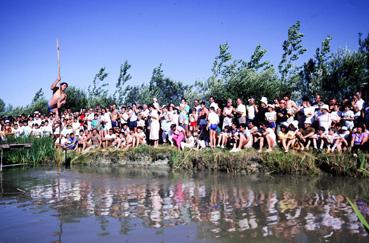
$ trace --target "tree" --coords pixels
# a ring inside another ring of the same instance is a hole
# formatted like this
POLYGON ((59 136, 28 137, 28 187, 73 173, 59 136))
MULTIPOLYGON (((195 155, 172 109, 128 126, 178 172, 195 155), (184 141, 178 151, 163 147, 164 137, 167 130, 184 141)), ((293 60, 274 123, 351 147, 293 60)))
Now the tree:
POLYGON ((270 62, 268 61, 261 62, 261 60, 267 52, 267 50, 263 48, 262 48, 260 44, 258 44, 255 49, 252 55, 251 56, 250 61, 244 64, 247 68, 251 69, 255 69, 256 71, 262 68, 265 70, 271 67, 270 62))
POLYGON ((5 110, 6 105, 4 101, 0 98, 0 113, 4 112, 5 110))
POLYGON ((306 49, 302 45, 302 39, 304 35, 300 31, 301 26, 300 21, 298 21, 288 29, 288 39, 283 42, 283 52, 282 59, 278 67, 279 72, 281 76, 281 83, 287 87, 291 89, 295 88, 295 84, 299 79, 299 73, 300 67, 295 66, 295 62, 299 59, 300 56, 306 52, 306 49))
POLYGON ((331 60, 328 65, 329 65, 329 74, 322 81, 322 88, 325 92, 327 96, 342 98, 352 95, 355 91, 368 89, 368 85, 366 80, 368 79, 368 73, 366 69, 366 56, 359 51, 351 51, 347 49, 340 49, 333 55, 331 60))
POLYGON ((88 105, 88 101, 86 92, 81 89, 78 88, 70 85, 66 91, 67 97, 67 101, 65 105, 64 106, 65 109, 70 109, 73 111, 79 111, 82 109, 86 108, 88 105))
POLYGON ((95 76, 92 85, 88 87, 88 105, 91 107, 95 106, 100 103, 99 102, 108 98, 108 91, 106 88, 107 85, 108 87, 108 83, 104 83, 105 78, 109 75, 105 72, 105 68, 103 66, 98 72, 95 76))
POLYGON ((219 45, 219 53, 216 57, 213 63, 212 74, 214 78, 218 78, 222 73, 223 72, 227 62, 231 60, 232 58, 232 56, 230 52, 229 51, 229 45, 228 43, 224 43, 224 44, 219 45))
POLYGON ((324 91, 322 85, 323 80, 329 75, 329 62, 331 58, 330 47, 330 43, 332 39, 329 35, 321 42, 321 47, 316 49, 315 59, 311 58, 305 63, 304 63, 302 75, 302 81, 301 92, 304 96, 308 96, 320 94, 323 95, 324 91))
POLYGON ((128 71, 130 69, 131 65, 130 66, 126 60, 122 66, 121 64, 119 76, 116 85, 116 89, 114 94, 114 98, 116 102, 118 105, 122 105, 124 101, 125 97, 125 91, 124 87, 127 82, 132 78, 128 71))
POLYGON ((35 94, 32 100, 32 103, 34 103, 38 101, 39 100, 44 98, 44 94, 42 88, 40 88, 35 94))

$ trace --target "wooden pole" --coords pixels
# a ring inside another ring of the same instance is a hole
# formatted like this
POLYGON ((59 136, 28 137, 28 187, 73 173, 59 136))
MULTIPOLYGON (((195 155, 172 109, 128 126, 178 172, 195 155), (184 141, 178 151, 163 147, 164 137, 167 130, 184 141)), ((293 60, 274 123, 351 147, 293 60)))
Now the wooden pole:
POLYGON ((60 77, 60 51, 59 42, 57 38, 56 42, 57 56, 58 71, 58 77, 60 77))
MULTIPOLYGON (((58 39, 56 39, 56 43, 57 57, 58 73, 58 78, 60 78, 60 48, 58 39)), ((61 150, 61 143, 62 127, 62 120, 59 108, 57 106, 59 117, 58 116, 59 122, 59 146, 61 150)), ((58 160, 58 165, 61 165, 61 157, 59 162, 58 160)))

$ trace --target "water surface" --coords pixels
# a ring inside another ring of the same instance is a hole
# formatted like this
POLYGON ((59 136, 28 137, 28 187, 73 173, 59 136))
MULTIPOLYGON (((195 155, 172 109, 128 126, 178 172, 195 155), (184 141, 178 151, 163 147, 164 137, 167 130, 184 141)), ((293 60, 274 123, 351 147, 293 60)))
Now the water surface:
POLYGON ((59 171, 54 168, 20 169, 5 170, 0 176, 0 242, 195 242, 369 242, 368 235, 347 203, 344 196, 349 196, 360 204, 364 213, 369 213, 367 203, 369 199, 369 181, 364 179, 321 177, 272 176, 233 176, 217 173, 204 173, 192 175, 172 174, 162 171, 115 168, 89 168, 85 167, 59 171))

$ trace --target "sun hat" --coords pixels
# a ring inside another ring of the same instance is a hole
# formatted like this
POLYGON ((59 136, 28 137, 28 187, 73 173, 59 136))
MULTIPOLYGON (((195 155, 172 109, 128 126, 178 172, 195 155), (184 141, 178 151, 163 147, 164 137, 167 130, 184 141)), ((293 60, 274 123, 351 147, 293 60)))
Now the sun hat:
POLYGON ((328 111, 329 111, 329 106, 326 104, 325 104, 321 106, 322 111, 324 109, 328 111))
POLYGON ((268 101, 266 97, 262 97, 260 101, 261 102, 267 104, 268 104, 268 101))
POLYGON ((296 128, 298 128, 298 121, 296 120, 293 121, 289 124, 292 125, 296 128))

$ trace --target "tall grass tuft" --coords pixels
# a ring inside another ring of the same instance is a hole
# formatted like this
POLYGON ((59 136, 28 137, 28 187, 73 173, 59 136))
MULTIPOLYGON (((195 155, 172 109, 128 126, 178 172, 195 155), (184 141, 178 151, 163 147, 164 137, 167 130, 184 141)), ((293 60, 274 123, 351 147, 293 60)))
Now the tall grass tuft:
POLYGON ((20 138, 9 137, 5 143, 16 143, 21 144, 25 143, 29 143, 33 146, 30 148, 22 148, 18 149, 4 150, 4 160, 8 163, 12 164, 19 163, 25 164, 33 166, 37 166, 40 163, 48 161, 54 160, 55 150, 53 143, 53 139, 49 137, 40 138, 36 138, 29 136, 31 137, 18 137, 20 138))

